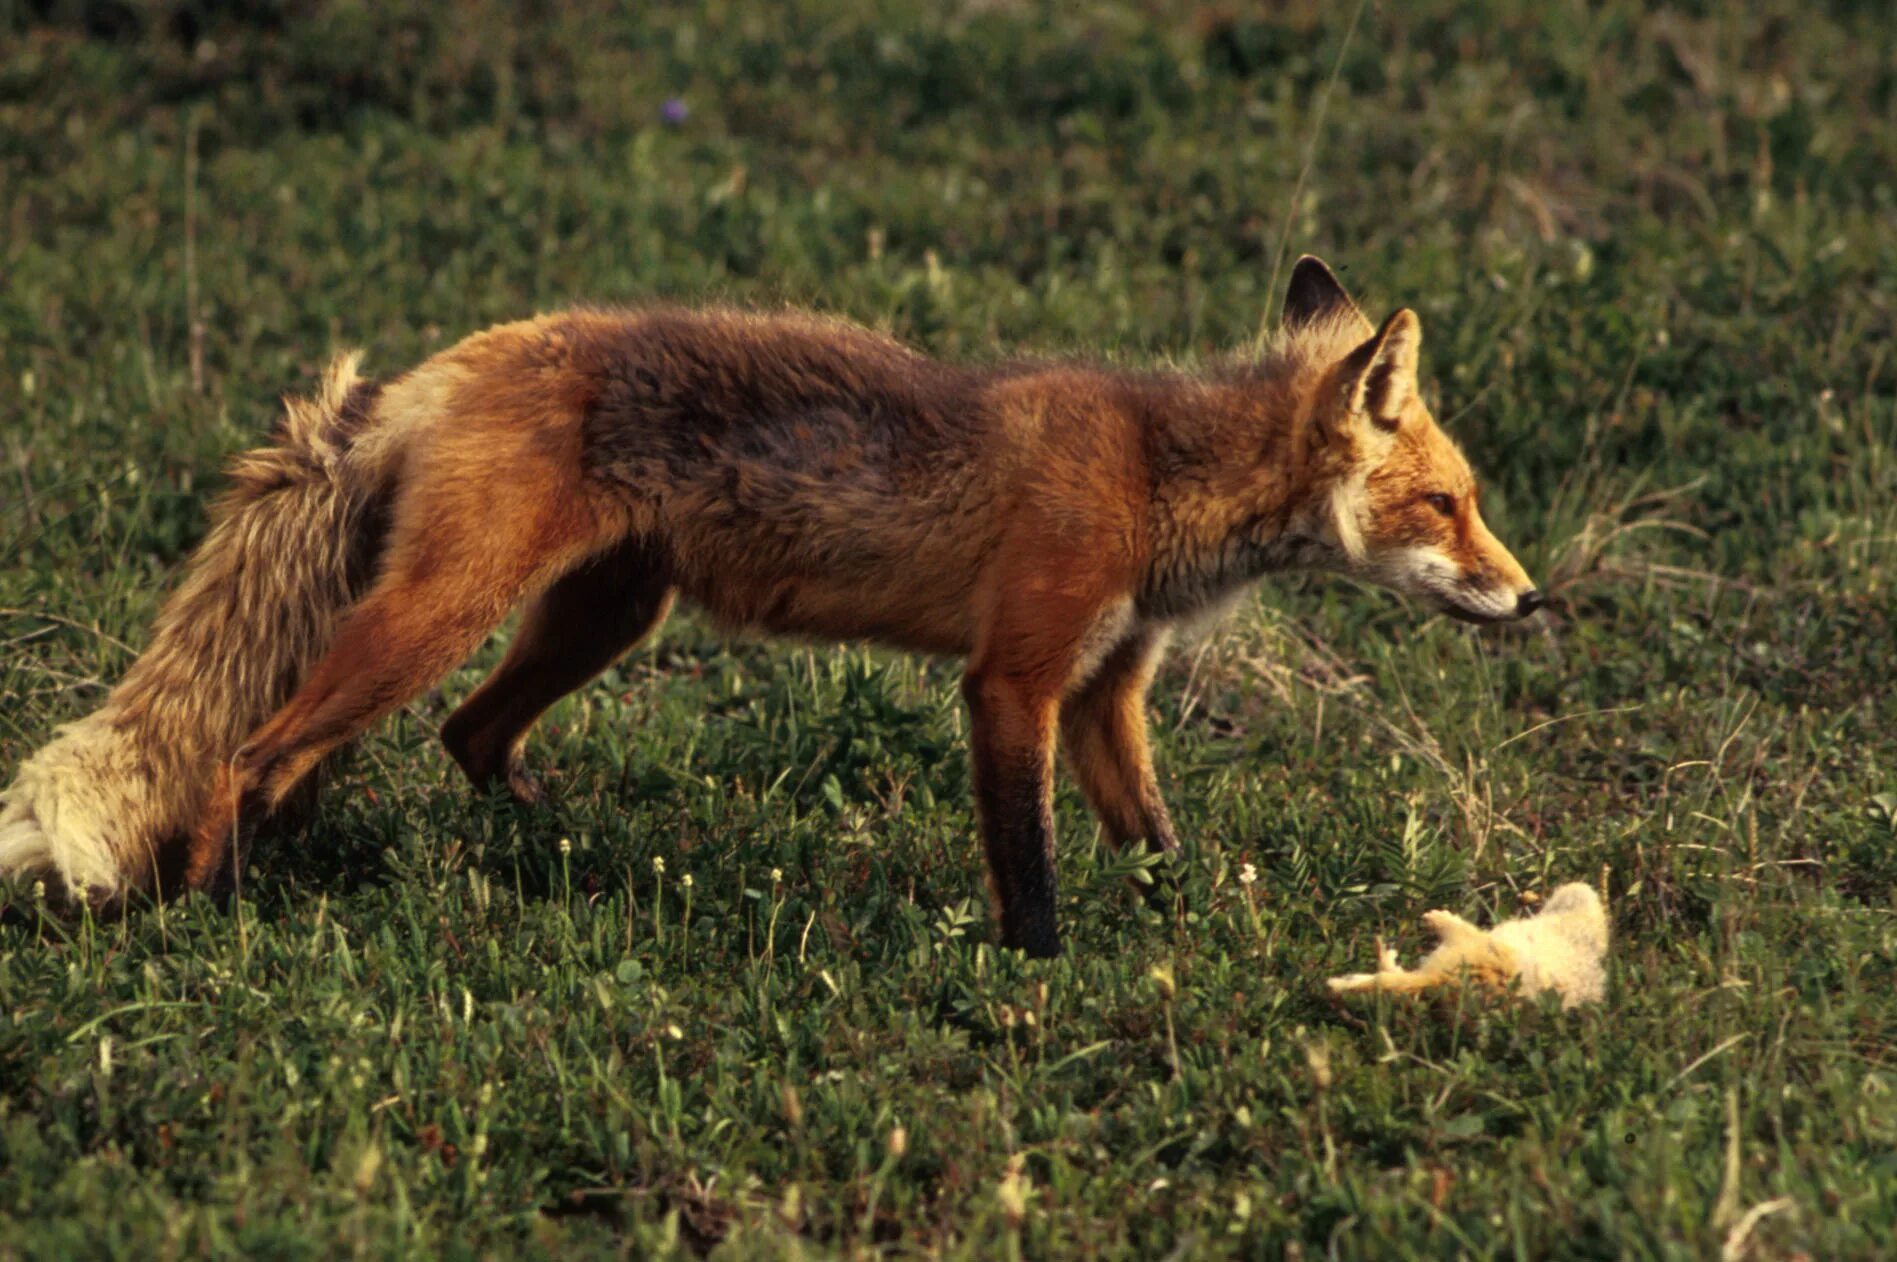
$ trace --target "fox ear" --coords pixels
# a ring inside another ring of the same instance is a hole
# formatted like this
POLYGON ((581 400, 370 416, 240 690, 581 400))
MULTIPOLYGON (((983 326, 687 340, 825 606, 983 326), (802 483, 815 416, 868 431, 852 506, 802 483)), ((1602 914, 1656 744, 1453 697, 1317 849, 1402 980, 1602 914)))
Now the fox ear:
POLYGON ((1357 313, 1358 309, 1340 282, 1328 266, 1315 256, 1305 255, 1299 258, 1291 275, 1283 307, 1282 322, 1286 329, 1297 329, 1323 318, 1347 312, 1357 313))
POLYGON ((1413 311, 1403 307, 1392 314, 1370 340, 1351 353, 1344 363, 1350 413, 1365 415, 1384 430, 1395 431, 1404 408, 1418 393, 1417 373, 1421 334, 1420 321, 1413 311))

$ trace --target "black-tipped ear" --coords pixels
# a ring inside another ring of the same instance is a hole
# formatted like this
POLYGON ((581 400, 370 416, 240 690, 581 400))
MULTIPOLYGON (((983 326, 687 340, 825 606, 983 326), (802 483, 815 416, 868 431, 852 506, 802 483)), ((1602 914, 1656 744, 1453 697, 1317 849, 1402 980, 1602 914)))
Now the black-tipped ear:
POLYGON ((1365 415, 1385 430, 1393 431, 1398 427, 1403 410, 1418 393, 1418 364, 1421 334, 1420 319, 1409 309, 1397 309, 1371 338, 1353 352, 1345 361, 1349 393, 1347 402, 1352 413, 1365 415))
POLYGON ((1304 255, 1299 258, 1291 275, 1284 303, 1282 319, 1284 327, 1294 329, 1344 311, 1356 312, 1356 306, 1340 282, 1326 264, 1314 256, 1304 255))

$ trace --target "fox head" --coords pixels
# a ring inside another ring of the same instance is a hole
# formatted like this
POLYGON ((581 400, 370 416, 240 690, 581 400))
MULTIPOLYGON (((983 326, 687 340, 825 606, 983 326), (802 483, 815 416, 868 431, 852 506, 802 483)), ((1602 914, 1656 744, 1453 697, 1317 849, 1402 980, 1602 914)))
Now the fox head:
POLYGON ((1288 334, 1329 331, 1338 337, 1313 336, 1310 345, 1352 349, 1309 367, 1319 374, 1314 388, 1305 391, 1307 460, 1316 493, 1305 514, 1304 529, 1320 541, 1322 564, 1426 602, 1462 620, 1483 623, 1520 619, 1546 603, 1521 565, 1487 528, 1480 514, 1477 484, 1466 458, 1436 423, 1421 397, 1416 379, 1422 326, 1414 311, 1399 309, 1376 328, 1364 318, 1332 272, 1315 257, 1304 256, 1293 270, 1283 318, 1288 334))

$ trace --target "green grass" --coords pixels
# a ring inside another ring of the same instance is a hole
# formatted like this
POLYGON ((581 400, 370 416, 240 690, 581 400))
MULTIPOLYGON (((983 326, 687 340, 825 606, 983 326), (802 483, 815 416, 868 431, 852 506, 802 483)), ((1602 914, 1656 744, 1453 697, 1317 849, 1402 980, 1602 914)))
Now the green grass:
POLYGON ((872 3, 656 5, 616 18, 580 6, 281 4, 246 26, 210 0, 117 6, 52 0, 0 12, 0 773, 104 695, 202 528, 217 469, 342 345, 393 372, 485 323, 580 299, 815 303, 958 357, 1033 350, 1187 362, 1252 337, 1274 311, 1281 247, 1329 256, 1378 315, 1402 302, 1421 312, 1436 407, 1487 478, 1490 521, 1557 598, 1523 630, 1477 634, 1339 582, 1284 582, 1175 657, 1153 694, 1161 774, 1187 843, 1180 917, 1145 909, 1068 788, 1059 803, 1065 959, 1031 964, 991 946, 952 662, 722 640, 688 617, 551 715, 532 746, 554 792, 534 811, 471 798, 434 734, 497 647, 364 744, 307 833, 261 851, 235 911, 188 900, 94 924, 0 893, 0 1257, 398 1254, 1035 1257, 1260 1255, 1879 1256, 1897 1235, 1897 353, 1897 68, 1886 6, 1707 3, 1654 15, 1635 5, 1459 0, 1369 7, 1346 50, 1347 5, 1223 6, 872 3), (1320 979, 1368 963, 1378 933, 1412 953, 1428 907, 1490 920, 1567 878, 1604 886, 1616 929, 1609 998, 1600 1008, 1333 1006, 1320 979))

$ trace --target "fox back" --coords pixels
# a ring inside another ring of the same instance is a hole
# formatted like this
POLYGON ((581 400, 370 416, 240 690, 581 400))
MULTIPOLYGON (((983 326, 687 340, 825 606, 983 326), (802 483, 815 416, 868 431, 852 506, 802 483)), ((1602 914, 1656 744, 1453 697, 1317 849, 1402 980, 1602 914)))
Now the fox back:
POLYGON ((967 655, 978 643, 987 587, 1027 550, 1065 578, 1096 570, 1105 597, 1156 623, 1196 616, 1273 570, 1327 568, 1400 589, 1472 621, 1511 618, 1533 585, 1480 519, 1470 466, 1423 406, 1414 384, 1417 321, 1404 311, 1380 332, 1344 303, 1291 322, 1261 354, 1194 374, 1134 372, 1081 363, 1027 361, 984 367, 943 364, 869 330, 807 315, 675 310, 571 313, 489 331, 418 373, 454 365, 460 393, 488 400, 522 391, 572 402, 544 419, 547 445, 573 450, 580 490, 666 567, 682 595, 730 626, 826 639, 865 638, 916 650, 967 655))

